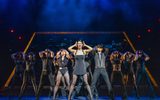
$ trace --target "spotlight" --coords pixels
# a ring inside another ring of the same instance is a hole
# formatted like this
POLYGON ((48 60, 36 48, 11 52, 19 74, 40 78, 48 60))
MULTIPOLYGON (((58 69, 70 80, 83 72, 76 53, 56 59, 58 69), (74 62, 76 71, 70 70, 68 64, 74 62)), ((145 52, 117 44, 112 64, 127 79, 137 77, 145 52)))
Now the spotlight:
POLYGON ((148 33, 152 32, 152 30, 153 29, 149 28, 147 30, 148 33))
POLYGON ((18 39, 21 40, 22 40, 22 36, 18 36, 18 39))
POLYGON ((12 29, 9 31, 12 33, 15 31, 12 29))
POLYGON ((141 35, 138 35, 137 38, 140 39, 141 39, 141 35))
POLYGON ((15 33, 15 29, 13 28, 9 28, 9 32, 13 33, 14 31, 15 33))

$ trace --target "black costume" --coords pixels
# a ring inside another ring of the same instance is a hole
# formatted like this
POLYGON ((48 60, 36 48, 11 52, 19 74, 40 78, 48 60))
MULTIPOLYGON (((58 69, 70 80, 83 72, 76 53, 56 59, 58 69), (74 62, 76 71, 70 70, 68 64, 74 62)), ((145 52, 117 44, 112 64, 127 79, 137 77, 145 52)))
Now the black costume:
POLYGON ((116 51, 112 53, 110 57, 110 59, 112 66, 111 80, 112 86, 113 84, 113 83, 115 76, 120 76, 121 80, 121 82, 123 90, 123 98, 126 98, 127 96, 126 85, 125 87, 123 76, 121 69, 122 59, 121 58, 122 54, 117 51, 116 51))
MULTIPOLYGON (((124 76, 129 77, 127 76, 131 75, 132 80, 134 87, 134 88, 136 92, 136 96, 139 97, 138 91, 137 88, 135 74, 133 66, 133 62, 135 57, 135 55, 129 52, 126 52, 123 56, 123 69, 122 67, 124 76)), ((127 86, 127 81, 129 80, 126 80, 126 84, 127 86)))
POLYGON ((35 55, 33 53, 29 53, 25 58, 26 67, 23 75, 23 82, 21 88, 20 95, 19 96, 21 99, 21 95, 22 97, 24 91, 27 84, 27 81, 28 83, 30 79, 31 80, 35 94, 36 94, 37 90, 36 80, 34 68, 35 62, 35 55), (31 58, 28 57, 31 56, 31 58))
POLYGON ((140 83, 141 82, 143 77, 146 77, 146 80, 148 85, 150 89, 150 91, 153 97, 154 95, 155 97, 155 92, 149 77, 147 73, 145 68, 145 64, 146 60, 145 61, 146 57, 150 57, 142 51, 138 51, 136 55, 136 59, 137 58, 135 62, 136 63, 137 71, 136 70, 137 84, 139 87, 140 83))
POLYGON ((68 66, 67 66, 69 61, 68 58, 64 57, 63 61, 61 56, 60 58, 57 59, 57 63, 58 63, 59 70, 63 76, 68 70, 68 66))
POLYGON ((25 59, 23 52, 19 52, 12 54, 11 57, 14 61, 15 65, 15 73, 12 79, 11 87, 12 86, 16 84, 14 83, 18 80, 22 81, 23 79, 24 66, 25 62, 24 64, 24 57, 25 59))
POLYGON ((40 78, 40 81, 37 92, 37 98, 39 98, 39 95, 41 94, 39 94, 44 82, 44 79, 48 76, 51 87, 54 87, 54 78, 52 69, 53 63, 53 57, 51 57, 51 53, 48 51, 44 51, 48 53, 46 55, 44 52, 42 58, 41 56, 42 64, 42 70, 40 78))

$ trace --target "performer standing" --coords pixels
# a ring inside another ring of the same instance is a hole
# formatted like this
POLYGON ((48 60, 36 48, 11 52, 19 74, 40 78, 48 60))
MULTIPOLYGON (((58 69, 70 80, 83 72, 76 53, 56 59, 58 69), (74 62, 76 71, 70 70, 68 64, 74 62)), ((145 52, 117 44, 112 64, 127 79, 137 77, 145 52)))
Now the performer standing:
MULTIPOLYGON (((106 83, 108 88, 109 94, 112 100, 113 98, 114 100, 112 88, 108 75, 108 74, 106 70, 106 58, 108 54, 109 50, 109 49, 103 47, 103 45, 97 45, 96 48, 96 50, 92 51, 92 55, 94 56, 95 67, 93 75, 92 84, 91 83, 92 90, 92 94, 94 94, 94 91, 97 92, 96 89, 96 85, 97 81, 100 76, 101 74, 106 83)), ((96 92, 96 96, 98 96, 98 93, 97 94, 96 92)))
POLYGON ((85 55, 92 50, 92 47, 91 47, 87 45, 83 42, 81 41, 76 42, 74 45, 73 45, 68 48, 68 50, 74 54, 75 58, 75 64, 73 73, 73 77, 72 82, 70 88, 68 99, 71 100, 71 98, 72 92, 76 83, 78 75, 79 76, 83 76, 84 81, 90 96, 90 99, 92 100, 93 98, 90 87, 88 83, 88 78, 86 68, 87 70, 87 65, 85 61, 85 55), (76 47, 78 48, 77 50, 72 48, 76 47), (88 49, 83 49, 83 47, 85 47, 88 49))
POLYGON ((150 58, 148 55, 141 50, 137 50, 136 52, 135 61, 137 68, 136 74, 137 80, 137 84, 139 87, 141 80, 142 82, 142 77, 146 77, 146 80, 151 92, 152 96, 155 96, 155 92, 150 80, 150 79, 146 71, 145 66, 145 62, 149 60, 150 58))
POLYGON ((61 80, 65 82, 66 80, 67 85, 67 90, 69 90, 70 82, 69 74, 68 69, 68 62, 70 58, 68 51, 64 49, 60 50, 58 53, 57 51, 56 58, 56 64, 58 67, 58 71, 56 79, 56 84, 54 88, 53 100, 54 99, 56 98, 56 94, 58 90, 61 80), (65 80, 62 80, 63 76, 65 79, 65 80))
POLYGON ((119 51, 115 51, 111 53, 113 54, 110 55, 110 59, 112 66, 111 81, 112 85, 113 83, 113 79, 114 79, 116 75, 121 77, 121 82, 123 90, 123 97, 121 98, 126 99, 127 98, 127 94, 126 87, 124 81, 123 75, 121 70, 122 62, 122 55, 119 51))
POLYGON ((15 73, 12 80, 11 87, 14 85, 15 85, 15 81, 18 79, 20 79, 22 82, 23 78, 24 66, 24 64, 25 56, 23 52, 15 52, 17 53, 13 53, 11 56, 12 60, 13 59, 16 66, 15 71, 15 73))
POLYGON ((31 52, 27 54, 25 58, 26 67, 23 75, 23 81, 20 92, 19 97, 20 100, 22 96, 27 84, 27 81, 28 83, 30 78, 31 80, 35 94, 36 94, 37 89, 36 80, 34 68, 35 62, 35 55, 31 52))
POLYGON ((49 50, 50 49, 45 49, 45 51, 43 51, 39 52, 39 55, 42 61, 42 70, 41 74, 40 81, 37 92, 37 99, 39 99, 39 95, 41 94, 39 94, 44 82, 44 78, 48 76, 51 87, 52 89, 54 86, 54 78, 52 70, 53 62, 54 55, 53 51, 49 50))
POLYGON ((130 52, 125 52, 127 53, 124 53, 122 57, 123 65, 123 70, 124 80, 124 84, 127 85, 128 81, 128 76, 131 75, 132 77, 131 76, 133 84, 134 86, 134 90, 135 88, 137 98, 139 98, 137 87, 136 82, 136 77, 134 71, 133 64, 135 57, 135 55, 134 54, 130 52))

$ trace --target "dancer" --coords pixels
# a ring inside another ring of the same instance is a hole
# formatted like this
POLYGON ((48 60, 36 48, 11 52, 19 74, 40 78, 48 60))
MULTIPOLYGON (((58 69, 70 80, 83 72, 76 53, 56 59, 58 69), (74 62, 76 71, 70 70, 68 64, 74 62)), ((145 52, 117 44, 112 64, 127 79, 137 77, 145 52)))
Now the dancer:
MULTIPOLYGON (((92 54, 94 58, 95 66, 94 72, 93 75, 92 83, 91 85, 92 89, 92 93, 93 95, 95 91, 96 92, 97 92, 96 85, 97 81, 100 76, 101 75, 105 81, 107 85, 109 94, 112 100, 113 99, 114 99, 112 88, 108 75, 107 71, 106 70, 106 58, 108 55, 109 49, 103 47, 103 45, 97 45, 95 49, 95 50, 92 51, 92 54)), ((97 96, 96 98, 98 98, 98 94, 99 93, 94 94, 97 96)))
POLYGON ((121 82, 123 90, 123 97, 121 98, 126 99, 127 98, 127 94, 126 87, 125 85, 123 76, 121 68, 122 62, 122 55, 119 51, 115 51, 111 53, 113 54, 110 55, 110 59, 112 66, 111 81, 112 85, 113 83, 113 81, 116 75, 121 77, 121 82))
POLYGON ((148 55, 141 50, 137 50, 136 52, 135 61, 137 68, 136 74, 137 80, 137 84, 139 87, 141 80, 142 82, 142 77, 146 77, 146 80, 148 85, 150 89, 150 91, 153 97, 155 96, 155 92, 150 80, 150 79, 147 73, 145 67, 146 69, 145 65, 145 62, 149 60, 150 58, 148 55))
POLYGON ((35 55, 31 52, 27 54, 25 58, 26 67, 23 75, 23 81, 20 92, 19 97, 20 100, 22 96, 27 84, 27 81, 28 83, 30 78, 31 80, 35 94, 36 94, 37 90, 36 80, 34 67, 35 63, 35 55))
POLYGON ((62 80, 65 85, 65 81, 67 84, 67 90, 69 90, 70 80, 68 70, 68 62, 70 58, 68 51, 64 49, 61 49, 58 53, 57 51, 56 57, 57 61, 56 59, 56 63, 58 67, 58 71, 56 79, 56 84, 54 88, 53 100, 54 99, 56 98, 56 94, 58 90, 61 80, 62 80), (62 79, 63 77, 63 81, 62 79))
POLYGON ((52 70, 53 62, 54 55, 53 51, 49 50, 50 49, 45 49, 45 51, 43 51, 39 52, 39 55, 42 61, 42 70, 40 78, 40 81, 37 92, 37 99, 39 99, 39 95, 41 94, 39 94, 44 82, 45 77, 47 77, 48 76, 51 87, 52 89, 54 86, 54 78, 52 70))
POLYGON ((136 77, 134 71, 133 64, 135 57, 135 55, 134 54, 130 52, 125 52, 127 53, 124 53, 122 57, 123 66, 122 70, 123 69, 124 80, 124 84, 127 85, 128 81, 128 76, 131 75, 132 81, 134 86, 134 90, 135 88, 137 98, 139 98, 139 96, 136 83, 136 77))
POLYGON ((83 42, 81 41, 76 42, 74 45, 73 45, 68 48, 68 50, 74 54, 75 58, 75 64, 73 73, 73 77, 72 82, 70 88, 68 99, 71 100, 71 98, 72 92, 76 83, 78 75, 79 76, 83 76, 84 81, 90 96, 90 99, 92 100, 93 98, 90 87, 88 83, 88 78, 86 68, 87 70, 87 65, 85 61, 85 55, 92 50, 92 47, 91 47, 87 45, 83 42), (72 48, 77 47, 77 50, 72 48), (85 47, 88 49, 83 49, 83 47, 85 47))
POLYGON ((25 66, 24 68, 25 62, 24 64, 25 56, 23 52, 15 52, 17 53, 13 53, 11 56, 12 60, 13 59, 16 66, 15 69, 15 73, 12 79, 11 87, 16 84, 14 83, 19 80, 22 81, 23 79, 23 74, 24 70, 25 66))

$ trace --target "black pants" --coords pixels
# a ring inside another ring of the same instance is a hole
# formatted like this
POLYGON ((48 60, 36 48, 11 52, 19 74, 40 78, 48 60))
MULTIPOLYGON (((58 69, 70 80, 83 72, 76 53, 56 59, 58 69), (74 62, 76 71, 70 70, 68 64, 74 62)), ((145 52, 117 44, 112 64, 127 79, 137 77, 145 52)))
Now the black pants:
MULTIPOLYGON (((136 93, 136 96, 139 97, 139 95, 137 87, 136 79, 135 74, 133 69, 129 69, 127 70, 123 69, 126 70, 124 72, 124 76, 128 76, 127 77, 131 76, 131 80, 133 84, 134 89, 136 93)), ((126 83, 125 81, 126 85, 128 84, 126 83)), ((130 78, 129 77, 129 79, 130 79, 130 78)), ((127 81, 128 81, 128 80, 127 79, 127 81)))
POLYGON ((127 93, 125 83, 124 85, 124 80, 123 75, 121 71, 112 71, 111 76, 111 82, 113 87, 113 82, 115 78, 115 76, 120 76, 121 80, 120 78, 121 81, 121 83, 123 90, 123 97, 127 97, 127 93))
POLYGON ((17 70, 17 68, 11 82, 11 87, 15 86, 13 85, 18 85, 22 84, 23 76, 24 71, 22 70, 17 70), (21 82, 19 83, 21 84, 17 84, 17 81, 21 82))
POLYGON ((44 81, 44 79, 48 76, 50 84, 50 85, 53 89, 55 83, 54 82, 54 77, 52 73, 53 72, 43 71, 42 72, 40 77, 40 81, 37 92, 37 98, 39 98, 41 88, 42 88, 44 81))
POLYGON ((91 85, 92 94, 96 94, 94 95, 98 96, 98 92, 96 88, 96 85, 97 81, 100 76, 101 75, 105 81, 106 82, 109 93, 113 92, 112 91, 112 87, 109 79, 108 74, 105 68, 95 68, 93 75, 93 77, 91 85))
POLYGON ((155 96, 155 92, 149 77, 145 69, 141 70, 143 69, 139 69, 139 71, 138 69, 136 74, 137 80, 137 84, 139 87, 141 80, 142 82, 142 78, 145 77, 150 90, 150 94, 151 92, 152 96, 155 96))
POLYGON ((28 82, 30 81, 28 80, 31 80, 35 94, 36 94, 37 90, 36 80, 35 76, 34 71, 30 70, 30 71, 25 70, 27 71, 24 71, 23 77, 23 81, 20 92, 19 97, 21 97, 22 96, 24 91, 26 87, 28 82))

